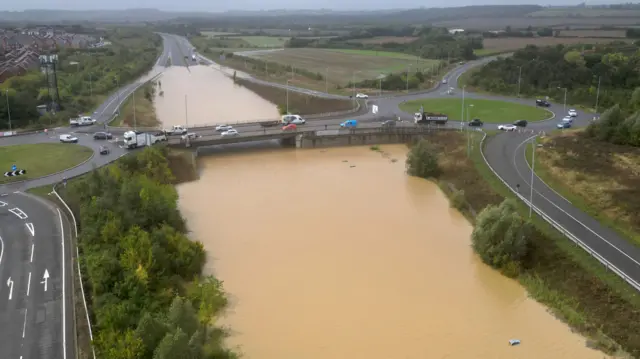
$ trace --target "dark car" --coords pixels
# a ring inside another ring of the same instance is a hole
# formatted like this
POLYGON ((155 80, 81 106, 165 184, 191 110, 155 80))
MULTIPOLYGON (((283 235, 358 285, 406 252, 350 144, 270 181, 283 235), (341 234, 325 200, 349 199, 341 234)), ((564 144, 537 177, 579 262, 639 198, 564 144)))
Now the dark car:
POLYGON ((542 100, 538 99, 537 101, 536 99, 536 106, 545 107, 550 107, 551 105, 548 101, 544 100, 542 100))
POLYGON ((94 139, 97 140, 109 140, 113 137, 111 133, 103 132, 96 132, 93 136, 94 139))
POLYGON ((110 149, 108 147, 104 146, 100 146, 99 151, 100 154, 103 155, 108 155, 110 153, 110 149))
POLYGON ((513 123, 513 125, 520 127, 526 127, 528 123, 526 120, 518 120, 513 123))
POLYGON ((483 122, 480 119, 476 118, 474 119, 468 123, 468 126, 472 126, 479 127, 483 126, 483 122))
POLYGON ((396 127, 396 122, 398 121, 392 120, 385 120, 381 125, 381 127, 386 128, 392 128, 396 127))

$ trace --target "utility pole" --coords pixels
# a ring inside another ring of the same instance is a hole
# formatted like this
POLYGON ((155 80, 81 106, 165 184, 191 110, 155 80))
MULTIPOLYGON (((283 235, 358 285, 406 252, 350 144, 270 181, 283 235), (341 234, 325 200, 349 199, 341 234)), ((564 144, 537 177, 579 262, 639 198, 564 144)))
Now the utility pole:
POLYGON ((599 76, 598 79, 598 83, 596 96, 595 111, 597 117, 598 107, 599 96, 601 81, 601 76, 599 76))
POLYGON ((286 114, 289 114, 289 80, 286 80, 286 114))
POLYGON ((188 113, 187 100, 187 96, 185 93, 185 127, 188 128, 188 113))
POLYGON ((465 94, 465 89, 466 85, 463 85, 462 92, 462 96, 461 113, 461 119, 463 126, 464 124, 464 112, 465 94))
POLYGON ((135 96, 135 92, 137 91, 133 91, 132 95, 133 105, 133 109, 134 127, 134 131, 137 130, 136 112, 135 96))
POLYGON ((409 72, 411 65, 409 64, 407 68, 406 77, 406 89, 407 95, 409 92, 409 72))
POLYGON ((522 66, 520 66, 519 69, 518 84, 517 97, 521 96, 520 95, 521 85, 521 80, 522 66))
POLYGON ((530 199, 529 203, 530 205, 529 218, 533 217, 532 216, 532 211, 533 201, 532 203, 533 197, 533 188, 535 161, 536 144, 535 137, 533 137, 532 142, 533 140, 532 147, 532 153, 531 170, 530 195, 530 199))
POLYGON ((9 97, 8 93, 9 89, 6 89, 6 93, 7 111, 8 117, 9 131, 11 132, 12 129, 11 116, 9 104, 9 97))

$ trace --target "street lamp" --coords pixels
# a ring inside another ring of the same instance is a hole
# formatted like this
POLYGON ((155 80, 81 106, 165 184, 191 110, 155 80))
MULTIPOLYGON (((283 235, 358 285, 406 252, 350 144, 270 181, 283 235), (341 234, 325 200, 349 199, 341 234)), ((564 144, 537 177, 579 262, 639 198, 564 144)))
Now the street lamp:
POLYGON ((601 76, 598 76, 598 83, 596 96, 595 111, 597 117, 598 107, 599 96, 601 81, 601 76))
POLYGON ((7 111, 8 117, 9 131, 11 132, 12 129, 11 116, 9 104, 9 97, 8 93, 9 89, 6 89, 6 95, 7 111))
POLYGON ((353 71, 352 76, 352 80, 353 94, 353 106, 355 107, 356 100, 355 85, 355 74, 361 72, 359 71, 353 71))
POLYGON ((462 90, 462 95, 461 112, 461 119, 463 126, 464 124, 464 111, 465 93, 465 89, 466 85, 463 85, 462 90))
POLYGON ((286 114, 289 114, 289 81, 291 80, 287 79, 286 82, 286 114))
POLYGON ((563 109, 566 116, 566 110, 567 94, 567 88, 557 87, 559 89, 564 90, 564 102, 563 109))
POLYGON ((530 203, 529 218, 533 217, 532 216, 533 198, 534 175, 535 161, 536 143, 535 139, 535 135, 532 139, 532 152, 531 169, 531 173, 530 192, 530 196, 529 205, 530 203))
POLYGON ((520 95, 521 84, 521 80, 522 66, 519 66, 519 70, 518 83, 517 97, 521 96, 520 95))
POLYGON ((407 67, 406 78, 406 92, 409 93, 409 73, 411 66, 411 64, 410 63, 407 67))
MULTIPOLYGON (((467 154, 469 158, 470 156, 470 150, 471 146, 470 143, 470 139, 471 137, 469 133, 469 129, 467 129, 467 154)), ((469 104, 467 112, 467 122, 469 122, 471 118, 470 114, 471 112, 471 108, 475 107, 474 106, 473 104, 469 104)))

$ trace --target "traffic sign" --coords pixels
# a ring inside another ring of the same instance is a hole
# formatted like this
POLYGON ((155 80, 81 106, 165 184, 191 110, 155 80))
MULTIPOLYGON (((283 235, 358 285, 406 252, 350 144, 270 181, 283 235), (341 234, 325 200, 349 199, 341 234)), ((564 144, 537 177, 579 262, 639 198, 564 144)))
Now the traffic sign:
POLYGON ((15 170, 3 173, 5 177, 9 177, 18 176, 26 174, 26 170, 22 169, 18 170, 15 170))
POLYGON ((12 165, 11 171, 16 171, 17 170, 17 166, 15 165, 16 164, 12 165))

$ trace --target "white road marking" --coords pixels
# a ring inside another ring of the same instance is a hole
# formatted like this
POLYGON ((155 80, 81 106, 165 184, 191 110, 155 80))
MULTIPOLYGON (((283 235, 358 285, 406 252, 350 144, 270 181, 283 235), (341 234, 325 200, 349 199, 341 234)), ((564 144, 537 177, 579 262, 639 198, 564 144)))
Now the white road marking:
POLYGON ((2 237, 0 237, 0 265, 2 261, 4 247, 4 243, 2 239, 2 237))
POLYGON ((33 223, 25 223, 25 224, 27 228, 33 237, 34 235, 35 237, 35 231, 33 223))
POLYGON ((66 317, 66 297, 65 274, 65 269, 66 261, 65 263, 64 234, 64 228, 61 213, 59 207, 57 209, 59 216, 61 232, 62 261, 62 307, 63 312, 62 319, 63 348, 63 359, 67 359, 66 352, 66 317))
POLYGON ((30 286, 31 276, 31 272, 29 272, 28 279, 27 295, 28 297, 30 293, 30 286))
POLYGON ((20 209, 16 207, 8 210, 15 215, 20 219, 25 219, 29 217, 20 209))
MULTIPOLYGON (((9 205, 5 202, 0 201, 0 207, 3 207, 9 205)), ((3 194, 3 196, 6 196, 6 194, 3 194)))
POLYGON ((10 301, 12 298, 12 294, 13 286, 14 282, 10 279, 12 278, 10 276, 7 281, 7 286, 10 287, 9 298, 10 301))
MULTIPOLYGON (((615 245, 601 236, 586 225, 561 208, 552 201, 537 191, 535 191, 539 196, 555 207, 560 211, 572 219, 577 223, 609 245, 623 255, 629 259, 637 265, 640 266, 640 262, 637 261, 615 245)), ((521 143, 516 149, 513 156, 514 158, 514 167, 515 165, 515 156, 519 147, 528 141, 535 136, 532 136, 526 140, 521 143)), ((516 166, 515 168, 519 176, 527 183, 525 178, 524 178, 516 166)), ((546 183, 540 180, 547 188, 551 189, 546 183)), ((568 233, 574 234, 567 230, 568 233)), ((629 278, 630 276, 625 273, 629 278)))
POLYGON ((32 243, 31 252, 30 261, 32 264, 33 260, 34 252, 34 247, 35 245, 36 244, 32 243))
POLYGON ((27 308, 25 308, 25 312, 23 325, 23 329, 22 338, 25 338, 26 328, 27 311, 27 308))
POLYGON ((44 280, 40 283, 44 284, 44 289, 45 293, 47 291, 47 287, 49 275, 48 270, 45 269, 45 271, 43 277, 44 280))

